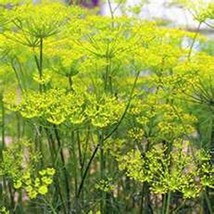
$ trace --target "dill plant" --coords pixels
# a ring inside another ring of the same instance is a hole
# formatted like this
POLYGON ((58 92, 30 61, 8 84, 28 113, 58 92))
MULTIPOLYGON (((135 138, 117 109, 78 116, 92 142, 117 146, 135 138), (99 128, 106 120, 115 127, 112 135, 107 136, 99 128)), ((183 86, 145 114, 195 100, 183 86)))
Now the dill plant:
MULTIPOLYGON (((123 16, 119 17, 101 17, 76 6, 67 6, 61 3, 47 1, 34 5, 28 2, 22 4, 18 1, 14 1, 10 10, 6 7, 0 8, 3 15, 0 19, 1 30, 0 39, 1 110, 1 139, 1 155, 0 174, 1 178, 0 207, 3 213, 43 213, 165 213, 177 213, 196 208, 212 213, 213 209, 211 202, 214 182, 212 158, 209 152, 213 145, 213 56, 203 51, 195 51, 193 47, 195 42, 206 45, 206 39, 201 35, 158 25, 154 22, 149 22, 123 16), (183 46, 184 39, 188 39, 191 43, 187 48, 183 46), (208 115, 210 123, 204 127, 203 123, 208 115), (43 204, 39 208, 36 204, 43 204), (7 140, 11 141, 9 146, 7 140)), ((210 7, 199 22, 206 22, 206 18, 213 18, 210 7)))

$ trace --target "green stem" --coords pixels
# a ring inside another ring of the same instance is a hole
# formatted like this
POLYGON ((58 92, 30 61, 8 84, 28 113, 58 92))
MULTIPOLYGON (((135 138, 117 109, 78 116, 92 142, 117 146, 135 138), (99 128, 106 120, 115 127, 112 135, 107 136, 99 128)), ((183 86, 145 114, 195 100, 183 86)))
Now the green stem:
POLYGON ((90 140, 91 130, 90 125, 87 126, 87 131, 86 136, 85 143, 84 143, 82 151, 83 151, 82 165, 83 167, 82 166, 81 178, 83 178, 84 170, 85 163, 87 158, 87 154, 90 140))
POLYGON ((167 195, 168 194, 164 194, 163 196, 162 209, 161 214, 165 214, 165 208, 167 195))
POLYGON ((106 60, 107 66, 106 66, 105 81, 105 85, 104 83, 105 87, 105 91, 107 92, 111 92, 109 93, 113 94, 113 92, 112 79, 111 74, 112 76, 111 71, 111 59, 108 55, 110 50, 109 49, 109 45, 108 43, 107 55, 106 60))
POLYGON ((165 214, 169 214, 170 212, 170 206, 171 196, 171 192, 168 192, 167 197, 165 209, 165 214))
POLYGON ((53 138, 51 132, 50 134, 48 128, 45 128, 45 132, 47 136, 48 145, 50 152, 52 163, 53 167, 55 167, 56 152, 56 150, 53 138))
POLYGON ((40 163, 42 167, 44 163, 44 154, 43 150, 42 137, 42 131, 43 127, 39 124, 38 123, 38 127, 37 127, 36 123, 34 128, 36 128, 32 131, 35 133, 35 148, 37 152, 38 150, 41 154, 41 156, 42 158, 40 159, 40 163))
POLYGON ((14 66, 14 62, 11 63, 12 68, 15 73, 16 78, 18 82, 18 85, 21 91, 23 92, 23 89, 21 79, 19 76, 18 72, 15 65, 14 66))
MULTIPOLYGON (((52 133, 47 129, 49 128, 45 128, 45 131, 47 136, 48 144, 50 152, 52 163, 53 167, 56 168, 57 166, 57 150, 52 133)), ((56 175, 54 184, 56 189, 53 199, 53 203, 57 203, 58 199, 58 197, 60 198, 61 202, 64 212, 65 213, 66 213, 66 209, 65 207, 63 198, 60 186, 59 178, 56 175)))
MULTIPOLYGON (((103 140, 104 143, 108 138, 112 136, 112 135, 118 128, 122 122, 128 110, 131 103, 131 101, 133 97, 134 92, 137 82, 137 81, 139 77, 140 71, 138 71, 132 88, 130 94, 126 107, 120 119, 113 129, 107 134, 103 140)), ((86 178, 91 165, 93 160, 95 157, 100 147, 100 143, 102 142, 99 142, 96 146, 88 162, 82 178, 81 182, 79 186, 77 197, 78 199, 82 191, 84 184, 86 178)))
POLYGON ((162 214, 169 214, 170 212, 170 206, 171 196, 171 192, 169 192, 165 194, 164 197, 162 209, 162 214))
POLYGON ((42 198, 46 205, 51 209, 51 213, 53 214, 57 214, 57 213, 52 204, 53 203, 48 202, 45 198, 42 198))
POLYGON ((77 199, 79 198, 81 193, 83 189, 84 183, 86 178, 92 162, 95 157, 98 150, 100 146, 100 143, 98 143, 93 152, 91 156, 84 172, 81 182, 79 186, 77 195, 77 199))
POLYGON ((204 193, 204 195, 207 207, 206 205, 206 207, 209 212, 209 214, 210 214, 214 213, 212 209, 212 207, 208 194, 208 189, 206 189, 204 193))
POLYGON ((16 114, 17 130, 17 139, 19 140, 21 137, 21 118, 19 114, 16 114))
POLYGON ((69 149, 70 156, 72 157, 73 164, 72 165, 73 170, 72 168, 72 172, 74 179, 74 187, 75 197, 77 196, 78 186, 78 159, 77 150, 76 141, 74 133, 74 131, 72 131, 71 134, 71 143, 72 147, 73 148, 69 149))
MULTIPOLYGON (((105 175, 105 159, 104 155, 103 146, 104 140, 103 142, 104 137, 102 132, 99 137, 100 147, 100 180, 103 180, 105 175)), ((105 199, 106 195, 104 191, 101 192, 100 208, 101 213, 105 213, 105 199)))
MULTIPOLYGON (((1 98, 1 102, 2 112, 1 110, 2 118, 2 122, 1 126, 2 124, 1 129, 2 127, 1 133, 2 137, 1 135, 1 142, 2 140, 0 147, 0 161, 2 162, 4 161, 3 152, 3 151, 5 147, 5 112, 4 103, 1 98)), ((4 199, 3 194, 4 190, 5 190, 7 185, 6 183, 6 179, 4 175, 2 176, 3 178, 1 193, 2 200, 3 204, 4 202, 2 199, 4 199)))
POLYGON ((0 148, 0 160, 3 161, 3 152, 5 145, 5 110, 3 101, 1 99, 1 104, 2 110, 1 112, 2 116, 2 120, 1 129, 2 127, 1 136, 2 134, 1 138, 2 137, 1 141, 2 140, 0 148))
MULTIPOLYGON (((39 76, 40 81, 41 80, 43 76, 43 39, 41 36, 39 44, 39 59, 35 54, 34 57, 37 68, 39 76)), ((39 89, 40 93, 41 93, 43 89, 42 84, 39 83, 39 89)))
POLYGON ((176 214, 184 205, 186 201, 187 200, 183 200, 181 204, 173 211, 173 214, 176 214))
POLYGON ((84 166, 83 158, 81 144, 79 131, 77 129, 77 133, 75 134, 77 134, 77 138, 78 152, 79 159, 80 173, 82 177, 84 166))
POLYGON ((73 86, 73 81, 71 76, 69 74, 68 78, 69 88, 70 91, 74 91, 73 86))
POLYGON ((112 7, 111 1, 109 0, 107 0, 109 8, 112 21, 112 29, 114 26, 114 11, 112 7))
POLYGON ((146 214, 150 213, 150 206, 149 208, 150 202, 150 195, 149 184, 146 182, 144 182, 142 190, 142 195, 140 209, 140 214, 143 213, 141 214, 146 214))
MULTIPOLYGON (((39 76, 41 80, 43 76, 43 39, 41 36, 40 41, 40 47, 39 62, 39 66, 40 64, 39 69, 39 76)), ((42 91, 42 86, 43 85, 39 84, 39 89, 41 93, 42 91)))
POLYGON ((11 206, 13 210, 15 206, 14 196, 12 184, 12 181, 9 181, 8 186, 10 198, 11 206))
POLYGON ((197 37, 199 33, 199 32, 202 22, 199 22, 199 24, 197 28, 196 32, 194 36, 191 44, 190 47, 188 55, 188 61, 190 59, 194 45, 196 41, 197 37))
POLYGON ((211 121, 211 125, 210 138, 210 150, 213 151, 214 149, 214 116, 213 119, 211 121))
POLYGON ((40 41, 40 46, 39 61, 39 75, 40 79, 41 79, 43 75, 42 71, 43 73, 43 39, 41 36, 40 41))
POLYGON ((58 130, 55 124, 54 126, 54 130, 58 146, 58 148, 60 151, 60 155, 63 166, 63 170, 65 182, 65 188, 66 192, 67 204, 68 211, 72 210, 71 209, 70 194, 69 178, 68 173, 66 169, 66 165, 64 156, 63 151, 62 145, 58 130))

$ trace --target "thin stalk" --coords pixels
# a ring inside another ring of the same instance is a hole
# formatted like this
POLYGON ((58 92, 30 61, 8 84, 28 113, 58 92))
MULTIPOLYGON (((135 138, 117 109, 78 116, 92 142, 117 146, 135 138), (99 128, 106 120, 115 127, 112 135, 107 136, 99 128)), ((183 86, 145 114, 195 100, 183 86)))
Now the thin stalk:
MULTIPOLYGON (((144 182, 142 189, 141 198, 140 210, 140 214, 142 213, 145 214, 150 213, 150 208, 151 210, 150 203, 150 193, 149 186, 148 182, 144 182)), ((145 149, 142 149, 140 145, 138 145, 139 149, 144 153, 145 153, 149 150, 150 146, 150 143, 149 140, 145 147, 145 149)), ((150 132, 149 130, 148 136, 150 136, 150 132)))
MULTIPOLYGON (((41 36, 39 43, 39 59, 34 53, 34 57, 38 72, 40 80, 41 78, 42 80, 43 74, 43 39, 41 36)), ((43 89, 42 84, 39 83, 39 89, 40 93, 41 93, 43 89)))
POLYGON ((140 210, 139 214, 143 213, 144 203, 144 186, 143 184, 142 191, 142 195, 140 205, 140 210))
POLYGON ((196 41, 197 37, 199 33, 199 32, 202 22, 199 22, 199 24, 196 30, 196 32, 194 36, 191 44, 190 47, 188 55, 188 61, 190 59, 194 45, 196 41))
POLYGON ((165 207, 167 199, 167 194, 164 194, 163 197, 162 210, 161 214, 165 214, 165 207))
POLYGON ((58 146, 58 147, 60 151, 60 155, 63 166, 63 170, 65 182, 65 188, 66 192, 67 204, 68 211, 72 210, 71 209, 70 194, 70 189, 69 182, 68 173, 66 169, 65 159, 63 154, 62 145, 58 130, 55 124, 54 126, 54 130, 58 146))
MULTIPOLYGON (((214 164, 214 118, 212 118, 211 125, 210 141, 210 150, 211 160, 211 164, 214 164)), ((214 209, 213 212, 212 212, 212 208, 210 200, 213 200, 209 198, 209 194, 210 196, 210 197, 214 198, 213 194, 214 192, 213 188, 209 188, 209 186, 206 191, 205 189, 205 197, 207 204, 208 210, 211 212, 209 213, 214 213, 214 209)))
POLYGON ((1 105, 2 109, 1 113, 2 115, 2 120, 1 129, 2 127, 1 133, 2 137, 1 135, 1 139, 2 143, 1 141, 0 152, 0 159, 2 162, 3 158, 3 152, 5 145, 5 110, 3 101, 1 101, 1 105))
POLYGON ((150 194, 149 185, 146 181, 143 185, 142 194, 140 209, 140 214, 146 214, 150 213, 151 209, 150 204, 150 194))
POLYGON ((77 198, 79 198, 83 188, 84 184, 86 178, 92 162, 95 157, 98 150, 100 146, 100 143, 98 143, 93 152, 90 158, 85 170, 80 184, 78 189, 77 198))
POLYGON ((47 136, 48 145, 50 152, 52 162, 53 166, 54 168, 55 166, 56 152, 56 150, 53 138, 51 134, 51 132, 50 134, 47 128, 45 128, 45 132, 47 136))
POLYGON ((186 201, 187 200, 183 200, 182 203, 171 213, 175 214, 183 207, 186 201))
POLYGON ((36 124, 35 123, 34 128, 36 128, 32 131, 35 133, 35 149, 41 153, 41 157, 43 158, 40 159, 40 163, 42 167, 44 163, 44 158, 43 160, 44 155, 42 143, 42 127, 39 123, 38 128, 36 124))
POLYGON ((112 7, 111 1, 109 0, 107 0, 109 8, 112 21, 112 29, 114 26, 114 20, 113 22, 114 18, 114 11, 112 7))
POLYGON ((78 152, 79 158, 80 172, 80 173, 82 177, 84 167, 83 158, 81 145, 79 131, 77 131, 77 138, 78 152))
MULTIPOLYGON (((48 145, 51 157, 52 165, 55 169, 56 167, 56 162, 55 162, 57 154, 56 150, 55 145, 52 134, 51 134, 47 128, 45 128, 45 130, 47 137, 48 145)), ((56 190, 53 197, 53 203, 56 203, 58 199, 58 196, 60 196, 60 200, 64 206, 63 199, 60 189, 60 185, 58 179, 59 178, 56 178, 56 182, 54 182, 54 183, 56 190)), ((66 210, 63 206, 63 208, 65 211, 66 214, 66 210)))
MULTIPOLYGON (((39 61, 39 76, 41 80, 43 76, 43 39, 41 36, 40 41, 40 46, 39 61)), ((42 91, 42 86, 39 82, 39 89, 41 93, 42 91)))
POLYGON ((19 114, 16 114, 17 128, 17 139, 19 140, 21 137, 21 119, 19 114))
POLYGON ((41 36, 40 41, 40 46, 39 61, 39 75, 40 79, 41 79, 43 75, 42 71, 43 73, 43 39, 41 36))
MULTIPOLYGON (((131 103, 131 101, 133 97, 134 92, 137 82, 137 81, 139 77, 140 71, 138 71, 132 88, 130 94, 126 107, 120 119, 113 129, 104 137, 103 142, 107 140, 108 138, 112 136, 112 135, 118 128, 122 122, 128 110, 131 103)), ((77 197, 78 199, 82 191, 84 184, 86 178, 92 162, 96 155, 100 147, 100 143, 102 142, 99 142, 96 146, 88 162, 82 178, 78 191, 77 197)))
POLYGON ((72 88, 73 82, 72 78, 69 74, 68 79, 69 87, 70 91, 74 91, 73 86, 72 88))
POLYGON ((210 146, 209 144, 211 152, 213 149, 214 151, 214 116, 211 121, 211 125, 210 138, 210 146))
POLYGON ((19 60, 20 59, 16 58, 17 64, 19 68, 20 74, 21 72, 22 79, 22 83, 23 89, 26 89, 26 75, 24 73, 22 65, 19 60))
MULTIPOLYGON (((105 160, 103 148, 103 142, 104 144, 103 137, 103 133, 101 133, 100 137, 99 135, 100 142, 100 146, 101 144, 100 149, 100 179, 102 180, 104 179, 105 171, 105 160)), ((101 213, 105 213, 105 199, 106 195, 104 191, 101 192, 100 208, 101 213)))
MULTIPOLYGON (((5 147, 5 109, 4 104, 1 98, 2 112, 1 110, 2 118, 2 122, 1 126, 2 124, 1 128, 2 128, 1 133, 2 137, 1 135, 2 140, 1 138, 2 141, 0 147, 0 161, 4 161, 3 155, 3 151, 5 147)), ((3 176, 2 189, 2 195, 7 186, 5 177, 3 174, 2 178, 3 176)))
POLYGON ((214 213, 212 209, 212 206, 210 200, 208 196, 208 193, 205 189, 204 195, 207 207, 206 205, 206 207, 210 214, 214 213))
POLYGON ((144 192, 144 187, 143 185, 142 191, 142 195, 140 205, 140 210, 139 214, 143 213, 144 203, 144 194, 143 196, 144 192))
MULTIPOLYGON (((46 127, 45 130, 47 137, 49 149, 50 151, 52 164, 55 169, 57 164, 56 162, 58 161, 56 161, 57 157, 57 151, 54 140, 52 135, 46 127)), ((56 190, 56 191, 53 198, 53 203, 56 203, 58 199, 58 195, 59 196, 63 207, 64 213, 66 213, 66 209, 64 203, 63 197, 61 192, 60 183, 58 177, 56 177, 56 182, 54 182, 56 190)))
POLYGON ((83 176, 83 172, 86 160, 87 152, 89 146, 90 134, 90 125, 88 125, 87 130, 85 142, 85 144, 83 148, 84 153, 83 156, 82 162, 83 166, 81 174, 81 179, 83 176))
POLYGON ((11 206, 13 210, 15 206, 14 196, 13 191, 12 184, 9 180, 8 186, 10 198, 11 206))
POLYGON ((70 157, 72 157, 73 162, 72 169, 73 167, 72 172, 74 179, 74 187, 75 197, 77 196, 78 186, 78 158, 76 144, 76 140, 74 135, 74 131, 72 131, 71 134, 71 143, 72 147, 73 148, 69 149, 70 157))
MULTIPOLYGON (((111 59, 108 55, 106 58, 107 67, 106 65, 105 80, 105 85, 104 83, 105 87, 105 91, 107 92, 111 92, 109 93, 113 94, 112 80, 111 73, 111 59)), ((107 52, 109 55, 108 51, 109 53, 109 43, 108 46, 107 52)))
POLYGON ((44 197, 42 198, 46 205, 51 209, 51 213, 53 214, 57 214, 57 213, 52 204, 53 203, 48 202, 44 197))
MULTIPOLYGON (((85 153, 82 153, 82 160, 80 164, 81 164, 80 175, 81 177, 80 178, 81 184, 80 182, 81 187, 79 186, 77 187, 76 202, 77 211, 79 208, 79 204, 80 198, 82 202, 84 199, 84 191, 82 191, 82 194, 80 194, 81 190, 79 190, 83 188, 83 183, 85 182, 81 182, 85 180, 85 175, 87 175, 83 173, 85 173, 84 169, 86 161, 88 151, 90 136, 91 132, 90 131, 90 124, 87 129, 86 137, 84 145, 82 151, 85 153)), ((80 139, 78 139, 79 142, 78 143, 80 147, 80 139)), ((87 165, 89 166, 92 164, 87 165)), ((89 169, 88 167, 87 172, 89 169)))
POLYGON ((134 92, 137 82, 140 72, 140 70, 137 74, 132 88, 130 94, 126 107, 120 119, 113 129, 105 136, 104 141, 106 141, 109 137, 113 136, 112 135, 118 128, 122 122, 128 110, 132 100, 134 92))
POLYGON ((165 194, 164 197, 162 209, 162 214, 169 214, 170 212, 170 206, 171 196, 171 192, 169 192, 165 194))
MULTIPOLYGON (((79 164, 77 163, 77 161, 75 166, 79 165, 80 171, 80 181, 83 177, 84 167, 84 163, 82 151, 80 137, 78 129, 76 132, 76 138, 77 144, 78 150, 77 148, 78 152, 79 164)), ((77 179, 75 180, 78 181, 74 184, 76 184, 75 187, 75 196, 77 200, 76 202, 77 210, 79 209, 79 202, 81 201, 82 203, 84 200, 84 192, 82 192, 81 197, 81 198, 78 198, 78 184, 79 180, 77 179), (80 201, 79 200, 80 199, 80 201)), ((75 167, 76 171, 77 171, 77 168, 75 167)), ((75 150, 76 152, 76 149, 75 150)), ((77 157, 76 158, 77 160, 77 157)))
POLYGON ((105 69, 104 80, 104 91, 107 92, 109 91, 109 81, 110 71, 111 73, 110 69, 109 50, 110 52, 109 47, 109 43, 107 43, 106 55, 106 59, 104 60, 106 60, 106 64, 107 64, 105 69))
POLYGON ((12 62, 11 65, 16 77, 16 79, 17 79, 20 90, 23 92, 23 89, 21 80, 18 74, 18 72, 14 64, 14 62, 12 62))
MULTIPOLYGON (((209 197, 209 195, 212 195, 213 191, 213 189, 208 187, 206 187, 204 191, 204 203, 203 207, 204 213, 208 213, 212 214, 213 213, 212 211, 212 207, 209 197)), ((213 164, 213 156, 212 152, 214 148, 214 119, 212 119, 210 125, 211 128, 210 129, 209 145, 211 157, 211 164, 213 164)))
POLYGON ((167 197, 167 199, 165 209, 165 214, 169 214, 170 212, 170 206, 171 196, 171 192, 168 192, 167 197))
POLYGON ((40 68, 40 64, 37 56, 35 55, 34 54, 34 58, 38 72, 39 72, 40 68))
POLYGON ((108 83, 109 71, 109 67, 108 62, 109 64, 108 59, 108 57, 106 57, 106 61, 107 65, 105 71, 104 84, 104 90, 107 91, 108 91, 108 83))
POLYGON ((121 0, 118 4, 117 2, 117 6, 114 8, 113 12, 114 14, 116 10, 120 7, 123 2, 123 0, 121 0))

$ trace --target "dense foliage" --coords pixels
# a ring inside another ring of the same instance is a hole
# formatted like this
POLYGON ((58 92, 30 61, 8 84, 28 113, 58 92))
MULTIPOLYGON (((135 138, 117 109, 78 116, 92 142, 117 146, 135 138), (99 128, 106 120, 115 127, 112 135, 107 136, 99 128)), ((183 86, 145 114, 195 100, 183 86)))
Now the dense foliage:
MULTIPOLYGON (((213 157, 214 141, 214 59, 213 52, 208 47, 207 39, 201 35, 177 29, 168 28, 155 23, 127 17, 102 17, 77 6, 68 6, 57 2, 37 4, 15 1, 9 5, 6 0, 0 7, 0 31, 1 125, 0 170, 0 213, 186 213, 192 213, 195 209, 197 213, 213 213, 214 173, 213 157)), ((213 18, 213 3, 197 16, 200 24, 213 18)))

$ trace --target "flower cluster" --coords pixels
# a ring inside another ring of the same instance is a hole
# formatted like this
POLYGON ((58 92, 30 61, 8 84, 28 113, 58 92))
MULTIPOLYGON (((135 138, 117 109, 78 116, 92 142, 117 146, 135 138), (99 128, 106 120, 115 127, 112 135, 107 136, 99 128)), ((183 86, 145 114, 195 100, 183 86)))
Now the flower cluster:
POLYGON ((149 151, 143 154, 138 150, 136 151, 132 150, 128 152, 125 156, 118 158, 120 170, 126 170, 126 174, 131 178, 137 181, 141 182, 145 182, 145 181, 149 183, 153 192, 159 194, 163 194, 169 192, 173 192, 177 191, 182 192, 185 198, 195 197, 199 195, 199 193, 207 187, 213 187, 213 166, 209 164, 209 159, 204 163, 198 164, 197 162, 201 162, 201 158, 196 161, 188 152, 184 152, 184 148, 185 144, 181 140, 175 143, 175 148, 171 152, 167 154, 167 147, 156 146, 149 151))
POLYGON ((39 195, 43 195, 47 194, 48 190, 48 186, 53 183, 53 176, 55 173, 55 169, 51 168, 45 168, 47 169, 40 170, 37 177, 36 177, 28 172, 24 173, 20 178, 14 180, 14 187, 15 189, 19 189, 21 188, 25 189, 29 197, 32 199, 36 198, 39 195))

